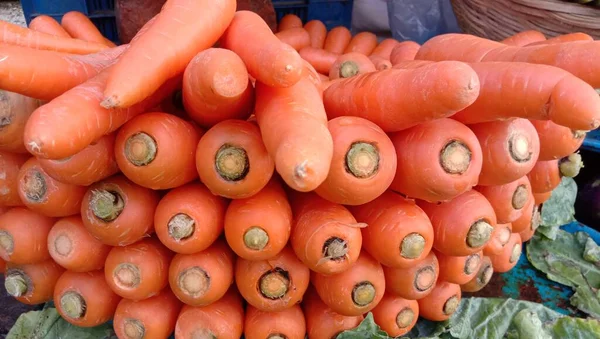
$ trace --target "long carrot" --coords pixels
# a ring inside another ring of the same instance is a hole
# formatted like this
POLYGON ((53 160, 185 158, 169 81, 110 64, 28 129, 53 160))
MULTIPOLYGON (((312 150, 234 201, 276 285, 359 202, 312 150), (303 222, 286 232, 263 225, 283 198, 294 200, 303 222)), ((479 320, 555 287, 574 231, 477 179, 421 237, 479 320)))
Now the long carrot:
POLYGON ((179 315, 175 328, 175 338, 209 338, 238 339, 242 337, 244 320, 244 310, 241 298, 235 288, 231 288, 224 297, 210 305, 201 307, 195 307, 184 305, 179 315))
POLYGON ((290 237, 292 220, 292 210, 279 180, 274 178, 258 193, 250 198, 234 200, 230 204, 225 214, 224 231, 227 242, 233 251, 240 257, 247 260, 267 260, 277 255, 286 245, 290 237))
POLYGON ((302 21, 297 15, 293 14, 287 14, 281 18, 278 24, 278 29, 277 27, 278 32, 281 32, 285 30, 296 28, 300 28, 303 26, 302 21))
POLYGON ((546 38, 544 34, 538 31, 534 30, 526 30, 528 31, 523 31, 515 34, 501 41, 503 44, 511 46, 524 46, 529 45, 533 43, 546 41, 546 38))
POLYGON ((393 66, 394 65, 398 64, 404 61, 414 60, 416 55, 419 50, 421 46, 417 43, 412 41, 404 41, 399 43, 395 46, 391 52, 390 56, 390 60, 393 66))
POLYGON ((78 214, 81 208, 84 195, 87 187, 59 182, 51 177, 45 172, 36 158, 31 158, 20 167, 18 179, 19 184, 18 189, 19 195, 24 204, 30 209, 51 217, 63 217, 78 214))
POLYGON ((186 111, 192 119, 202 126, 209 127, 228 119, 244 119, 248 118, 254 106, 254 88, 250 82, 247 69, 241 58, 232 51, 218 48, 210 48, 197 54, 185 69, 183 80, 183 103, 186 111))
POLYGON ((249 261, 244 259, 238 258, 236 263, 235 272, 235 278, 236 284, 241 294, 248 303, 254 307, 262 311, 272 312, 281 311, 291 307, 300 302, 309 284, 310 276, 310 270, 297 258, 290 247, 286 247, 276 256, 268 260, 256 261, 249 261))
POLYGON ((363 244, 364 249, 382 264, 390 267, 405 268, 413 266, 427 256, 431 250, 433 243, 433 229, 428 217, 414 202, 388 190, 376 199, 363 205, 351 207, 351 211, 358 221, 366 223, 368 226, 362 230, 363 244))
POLYGON ((311 40, 308 31, 301 27, 297 27, 295 28, 290 28, 283 31, 276 33, 275 36, 282 42, 289 45, 297 51, 301 50, 302 48, 307 47, 311 45, 311 40))
POLYGON ((0 151, 4 151, 18 153, 27 153, 23 140, 23 136, 26 122, 33 111, 42 105, 42 101, 19 94, 3 90, 0 90, 0 151))
POLYGON ((422 318, 433 321, 443 321, 449 319, 452 314, 458 309, 461 299, 461 290, 459 285, 446 282, 438 282, 437 286, 432 291, 428 296, 418 300, 419 308, 419 314, 422 318))
POLYGON ((498 272, 502 273, 507 272, 513 268, 517 263, 521 255, 522 251, 522 241, 520 235, 517 233, 513 233, 510 238, 508 242, 504 247, 502 252, 496 255, 490 255, 490 259, 494 269, 494 272, 498 272))
POLYGON ((314 339, 329 339, 337 337, 342 332, 356 328, 363 320, 363 315, 351 316, 345 316, 337 313, 324 304, 314 289, 310 287, 303 301, 303 308, 306 319, 306 331, 309 338, 314 339))
POLYGON ((433 248, 440 252, 450 256, 465 256, 481 251, 491 237, 497 222, 493 207, 483 195, 475 190, 471 190, 458 196, 451 201, 439 204, 429 203, 423 201, 419 202, 419 206, 425 211, 431 220, 434 231, 434 241, 433 248))
POLYGON ((551 121, 532 120, 531 122, 535 128, 538 134, 540 142, 540 154, 538 160, 544 161, 558 159, 565 157, 577 151, 582 144, 586 135, 585 131, 572 130, 567 127, 559 125, 551 121))
POLYGON ((244 338, 251 339, 278 338, 299 339, 304 339, 306 335, 306 326, 305 317, 299 305, 295 305, 280 312, 263 312, 251 306, 247 306, 244 327, 244 338))
POLYGON ((73 38, 106 45, 109 47, 115 47, 114 43, 108 44, 106 39, 90 19, 82 13, 77 11, 71 11, 64 14, 61 20, 61 25, 68 33, 73 38))
POLYGON ((123 338, 137 339, 144 338, 166 338, 173 333, 178 316, 182 307, 181 303, 167 287, 157 295, 145 300, 137 301, 122 299, 118 305, 114 317, 113 327, 118 337, 123 338))
POLYGON ((483 250, 484 255, 495 255, 500 253, 508 242, 510 238, 512 231, 512 223, 508 223, 506 224, 497 224, 495 229, 490 240, 486 245, 483 250))
POLYGON ((531 199, 523 210, 523 213, 520 218, 519 218, 512 223, 512 232, 516 233, 520 233, 527 230, 536 230, 540 224, 541 220, 540 209, 533 199, 531 199))
MULTIPOLYGON (((338 58, 338 54, 333 53, 322 49, 308 46, 310 47, 305 47, 300 50, 299 53, 302 58, 307 61, 314 67, 317 72, 324 74, 328 74, 332 66, 338 58)), ((326 78, 329 79, 329 77, 326 78)))
POLYGON ((376 55, 372 55, 368 57, 372 62, 377 70, 383 70, 392 68, 392 66, 391 62, 383 57, 376 55))
POLYGON ((527 46, 533 46, 549 44, 553 44, 569 42, 578 41, 593 41, 594 39, 593 37, 585 33, 581 32, 577 32, 573 33, 565 34, 556 36, 546 40, 537 41, 527 44, 527 46))
POLYGON ((417 301, 402 298, 389 293, 386 293, 380 302, 372 311, 375 322, 377 324, 390 336, 394 337, 398 337, 407 333, 414 327, 418 319, 419 313, 419 305, 417 301))
POLYGON ((377 70, 375 66, 368 56, 357 52, 349 52, 338 57, 329 70, 329 76, 330 80, 342 78, 349 78, 361 74, 373 72, 377 70))
POLYGON ((475 134, 464 125, 451 119, 444 118, 423 123, 408 129, 390 135, 397 153, 397 166, 396 175, 391 185, 391 189, 412 198, 416 198, 431 202, 447 201, 469 190, 476 185, 481 172, 483 155, 475 134))
POLYGON ((535 202, 536 205, 540 205, 547 201, 551 196, 552 192, 553 191, 548 191, 550 192, 538 193, 533 193, 533 195, 535 202))
POLYGON ((345 47, 344 53, 349 53, 353 52, 360 53, 367 56, 370 55, 377 46, 377 37, 374 33, 368 32, 362 32, 355 35, 351 40, 349 44, 345 47))
POLYGON ((543 193, 552 191, 559 185, 563 176, 570 177, 574 177, 578 175, 580 170, 583 166, 581 155, 577 153, 573 153, 567 157, 558 160, 538 161, 532 169, 527 175, 530 181, 533 193, 543 193))
POLYGON ((482 148, 483 154, 483 162, 478 184, 482 186, 495 185, 503 185, 515 181, 524 176, 531 171, 539 157, 540 142, 534 127, 531 122, 525 119, 518 118, 504 121, 498 121, 476 124, 469 126, 476 136, 482 148))
POLYGON ((57 281, 65 270, 51 259, 37 263, 19 265, 8 262, 6 272, 4 276, 4 285, 8 294, 14 297, 19 301, 26 304, 33 305, 44 303, 52 300, 54 289, 57 281))
POLYGON ((375 48, 370 55, 371 56, 379 56, 389 61, 390 61, 392 52, 394 49, 399 43, 396 39, 389 38, 380 42, 375 48))
POLYGON ((346 48, 350 42, 352 38, 350 31, 344 26, 339 26, 330 30, 327 35, 324 45, 323 49, 330 52, 338 54, 343 54, 346 48))
POLYGON ((154 212, 159 201, 158 193, 134 184, 121 175, 117 175, 94 184, 89 187, 83 199, 81 207, 81 215, 85 227, 93 236, 105 244, 113 246, 123 246, 135 243, 144 237, 153 232, 154 212))
POLYGON ((389 132, 402 130, 430 120, 449 116, 463 109, 473 103, 479 94, 479 81, 475 72, 466 64, 455 62, 441 62, 414 69, 394 69, 360 75, 331 84, 323 94, 324 103, 329 119, 346 115, 363 117, 379 125, 384 131, 389 132))
POLYGON ((482 251, 466 256, 447 256, 439 252, 436 252, 436 256, 438 260, 440 269, 438 278, 439 280, 461 285, 470 281, 477 273, 480 267, 483 256, 482 251))
POLYGON ((460 286, 463 292, 477 292, 484 288, 490 281, 494 273, 494 269, 491 262, 490 257, 484 256, 481 263, 480 267, 478 271, 471 281, 467 282, 467 283, 460 286))
POLYGON ((325 41, 327 34, 327 29, 323 22, 319 20, 311 20, 304 25, 304 29, 309 33, 311 43, 311 47, 317 48, 319 49, 323 49, 325 41))
POLYGON ((29 24, 29 29, 39 32, 61 37, 66 38, 72 38, 66 30, 62 27, 58 21, 51 17, 47 15, 39 15, 31 20, 29 24))
POLYGON ((59 313, 65 320, 74 325, 81 327, 94 327, 104 323, 112 318, 121 299, 118 295, 113 292, 105 280, 103 271, 96 271, 81 273, 67 271, 61 275, 56 284, 54 291, 54 302, 59 313))
POLYGON ((15 207, 0 216, 0 257, 5 261, 16 264, 30 264, 44 261, 50 258, 47 245, 47 238, 55 219, 53 219, 22 207, 15 207))
POLYGON ((80 216, 72 216, 58 220, 54 225, 50 231, 47 238, 47 244, 50 256, 60 265, 66 269, 76 272, 87 272, 101 269, 104 267, 106 259, 112 247, 103 244, 92 236, 85 228, 80 216))
POLYGON ((179 300, 188 305, 195 306, 205 306, 211 304, 224 296, 232 284, 234 279, 234 266, 235 256, 224 240, 217 240, 215 243, 205 250, 191 254, 176 254, 169 267, 169 285, 179 300))
POLYGON ((433 251, 431 251, 424 259, 418 262, 414 266, 406 268, 391 268, 383 265, 383 268, 388 292, 406 299, 415 300, 422 298, 429 294, 435 285, 438 278, 439 270, 439 263, 433 251))
POLYGON ((475 189, 485 196, 492 206, 496 215, 497 222, 501 224, 511 223, 520 217, 523 212, 523 208, 525 207, 529 200, 533 198, 530 184, 526 175, 521 178, 508 184, 493 186, 477 186, 475 189))
POLYGON ((4 175, 0 179, 0 206, 6 207, 19 206, 23 206, 23 202, 20 197, 19 192, 19 173, 20 169, 26 162, 29 158, 29 156, 25 154, 17 154, 1 151, 0 152, 0 168, 4 175))

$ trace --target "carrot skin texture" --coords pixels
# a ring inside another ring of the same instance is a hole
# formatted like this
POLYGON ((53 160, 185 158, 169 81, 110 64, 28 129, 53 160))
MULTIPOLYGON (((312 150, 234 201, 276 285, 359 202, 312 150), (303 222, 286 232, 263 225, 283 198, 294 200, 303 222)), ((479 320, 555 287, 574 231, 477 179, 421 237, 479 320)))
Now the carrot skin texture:
POLYGON ((6 270, 4 277, 5 280, 12 276, 16 276, 25 280, 26 284, 26 290, 19 296, 13 296, 18 301, 25 304, 32 305, 41 304, 52 300, 54 289, 59 278, 65 270, 51 259, 43 261, 36 263, 19 265, 12 263, 7 263, 6 270))
POLYGON ((323 49, 325 41, 327 34, 327 29, 323 22, 319 20, 311 20, 304 25, 304 29, 309 33, 311 43, 310 46, 319 49, 323 49))
POLYGON ((391 57, 392 52, 394 49, 399 43, 396 39, 389 38, 380 42, 370 55, 371 56, 379 56, 389 61, 391 57))
POLYGON ((500 254, 496 255, 491 255, 490 259, 494 268, 494 272, 504 273, 510 271, 517 264, 522 252, 522 241, 519 233, 513 233, 509 241, 505 246, 503 250, 500 254))
POLYGON ((289 45, 297 51, 301 50, 302 48, 310 46, 311 42, 310 36, 307 30, 301 27, 292 28, 276 33, 275 36, 282 42, 289 45))
POLYGON ((330 339, 335 337, 341 332, 355 328, 363 321, 363 315, 351 316, 345 316, 335 312, 326 305, 320 298, 312 286, 306 294, 302 304, 306 320, 307 333, 309 338, 314 339, 330 339))
MULTIPOLYGON (((330 69, 337 59, 339 55, 325 50, 313 47, 303 47, 299 52, 300 56, 305 60, 309 62, 315 69, 317 71, 322 74, 329 74, 330 69)), ((329 79, 329 77, 326 78, 329 79)))
POLYGON ((292 14, 288 14, 284 16, 283 16, 280 21, 279 21, 277 30, 280 32, 290 29, 297 28, 301 28, 302 26, 302 20, 296 15, 292 14))
POLYGON ((580 131, 574 131, 567 127, 559 125, 551 121, 532 120, 531 122, 535 128, 539 137, 540 143, 540 152, 538 160, 544 161, 558 159, 565 157, 577 151, 582 144, 585 138, 585 134, 580 131))
POLYGON ((43 104, 40 100, 32 98, 16 93, 3 90, 0 90, 0 118, 2 122, 0 125, 0 151, 3 151, 23 154, 28 152, 24 144, 23 137, 25 125, 32 112, 43 104))
POLYGON ((380 302, 372 311, 375 322, 377 324, 389 335, 394 337, 398 337, 407 333, 414 327, 418 319, 419 313, 419 306, 417 300, 409 300, 386 293, 380 302), (409 319, 399 318, 406 322, 399 322, 398 317, 402 315, 402 314, 409 319))
POLYGON ((340 54, 344 53, 345 50, 352 38, 352 36, 350 32, 347 28, 342 26, 338 26, 329 31, 325 40, 323 49, 333 53, 340 54))
POLYGON ((515 34, 501 41, 503 44, 511 46, 524 46, 529 45, 533 43, 546 41, 546 38, 544 34, 538 31, 532 30, 524 31, 515 34))
POLYGON ((53 18, 47 15, 39 15, 31 20, 29 24, 29 29, 39 32, 57 36, 67 38, 72 38, 69 34, 60 24, 60 23, 53 18))
POLYGON ((533 194, 531 189, 531 185, 526 175, 519 179, 513 182, 504 185, 492 186, 477 186, 475 189, 486 197, 494 209, 498 223, 503 224, 510 223, 518 219, 523 214, 523 209, 529 200, 533 198, 533 194))
POLYGON ((41 262, 50 259, 47 246, 47 240, 48 234, 54 222, 54 219, 22 207, 15 207, 0 216, 0 231, 3 240, 0 249, 0 257, 6 261, 15 264, 31 264, 41 262))
POLYGON ((437 282, 439 273, 439 264, 434 252, 432 250, 424 259, 418 262, 414 266, 407 268, 391 268, 383 265, 383 267, 387 290, 387 292, 400 297, 411 300, 417 300, 422 298, 429 294, 437 282))
POLYGON ((359 74, 374 72, 377 70, 374 64, 368 56, 357 52, 348 52, 338 57, 332 65, 328 73, 330 80, 353 77, 359 74), (350 71, 346 68, 349 67, 350 71))
POLYGON ((549 44, 555 44, 568 42, 579 41, 592 41, 595 39, 589 35, 585 33, 579 32, 575 32, 573 33, 565 34, 553 37, 549 39, 530 43, 526 46, 533 46, 549 44))
POLYGON ((459 285, 446 282, 438 282, 438 284, 429 295, 422 299, 418 300, 420 316, 425 319, 433 321, 443 321, 449 319, 451 315, 455 312, 459 305, 461 300, 462 293, 459 285))
POLYGON ((440 269, 438 278, 439 280, 461 285, 470 281, 476 274, 479 270, 483 256, 483 252, 481 251, 470 255, 462 257, 451 256, 447 256, 439 252, 436 252, 436 257, 438 261, 440 269))
POLYGON ((61 20, 61 25, 63 28, 72 38, 106 45, 109 47, 114 47, 114 44, 107 44, 106 40, 99 30, 87 16, 80 12, 76 11, 72 11, 64 14, 61 20))
POLYGON ((367 56, 370 55, 377 46, 377 36, 370 32, 362 32, 357 34, 353 37, 348 45, 345 49, 344 53, 356 52, 367 56))
POLYGON ((544 193, 553 191, 561 182, 562 178, 559 167, 559 159, 555 160, 541 161, 536 162, 532 169, 527 175, 530 181, 533 193, 544 193))
POLYGON ((285 338, 294 339, 304 339, 306 335, 306 325, 304 315, 299 305, 295 305, 287 309, 279 312, 263 312, 251 306, 247 306, 244 327, 244 337, 250 339, 259 339, 268 338, 272 335, 283 334, 285 338))
POLYGON ((0 151, 0 170, 5 173, 4 178, 0 178, 0 206, 6 207, 23 206, 24 204, 19 195, 19 179, 20 168, 27 162, 30 157, 26 154, 18 154, 2 151, 0 151))

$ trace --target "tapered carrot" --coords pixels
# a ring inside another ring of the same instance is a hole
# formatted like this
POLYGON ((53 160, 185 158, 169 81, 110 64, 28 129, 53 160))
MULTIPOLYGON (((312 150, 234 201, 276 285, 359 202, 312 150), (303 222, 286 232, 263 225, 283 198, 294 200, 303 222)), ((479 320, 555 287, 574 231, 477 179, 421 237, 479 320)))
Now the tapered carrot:
POLYGON ((310 46, 319 49, 323 49, 325 41, 327 34, 327 29, 323 22, 319 20, 311 20, 304 25, 304 29, 309 33, 311 42, 310 46))
POLYGON ((195 156, 195 168, 200 176, 201 181, 215 194, 234 199, 247 198, 259 192, 269 181, 274 171, 274 163, 266 149, 261 138, 261 132, 256 124, 241 120, 226 120, 217 124, 204 134, 197 145, 195 156))
POLYGON ((280 40, 280 41, 292 47, 297 51, 301 50, 303 48, 310 46, 311 42, 310 36, 307 30, 301 27, 291 28, 279 32, 274 35, 280 40))
POLYGON ((582 144, 586 135, 585 131, 570 130, 570 128, 559 125, 551 121, 532 120, 531 122, 535 128, 538 134, 540 142, 540 154, 538 160, 544 161, 558 159, 565 157, 577 151, 582 144))
POLYGON ((511 46, 525 46, 533 43, 546 41, 546 38, 544 34, 538 31, 534 30, 526 30, 528 31, 523 31, 515 34, 501 41, 503 44, 511 46))
POLYGON ((173 259, 169 268, 169 285, 179 300, 188 305, 195 306, 206 306, 216 301, 225 295, 227 291, 232 284, 234 279, 234 266, 235 256, 224 240, 218 240, 208 248, 202 251, 191 254, 177 254, 173 259))
POLYGON ((323 98, 329 119, 345 115, 364 117, 379 125, 384 131, 389 132, 402 130, 430 120, 449 116, 459 111, 473 103, 479 94, 479 81, 475 72, 466 64, 455 62, 441 62, 414 69, 394 69, 360 75, 331 84, 324 93, 323 98), (442 81, 445 86, 439 86, 442 81))
POLYGON ((227 209, 225 216, 224 231, 227 242, 233 251, 240 257, 247 260, 267 260, 277 255, 286 245, 290 236, 292 220, 292 211, 280 181, 274 178, 257 194, 249 198, 232 201, 227 209))
POLYGON ((490 281, 494 273, 494 269, 491 262, 490 257, 484 256, 482 260, 481 265, 478 271, 473 279, 465 284, 460 286, 463 292, 477 292, 484 288, 490 281))
POLYGON ((440 269, 438 277, 439 281, 444 281, 456 284, 464 284, 470 281, 477 273, 480 267, 483 254, 481 251, 467 256, 447 256, 439 252, 436 252, 436 256, 438 260, 440 269))
POLYGON ((513 268, 517 263, 521 255, 522 251, 522 241, 520 235, 517 233, 513 233, 510 238, 508 242, 504 247, 502 252, 496 255, 490 255, 490 259, 494 269, 494 272, 498 272, 502 273, 507 272, 513 268))
MULTIPOLYGON (((517 50, 521 47, 510 47, 503 43, 482 38, 466 34, 458 34, 452 33, 439 35, 430 39, 422 45, 415 57, 418 60, 430 60, 434 61, 449 60, 457 60, 471 62, 477 62, 482 61, 486 55, 495 50, 517 50), (463 46, 463 48, 456 49, 456 46, 463 46)), ((486 60, 489 61, 500 61, 498 60, 486 60)))
POLYGON ((249 80, 247 68, 241 58, 232 51, 218 48, 211 48, 197 54, 185 69, 183 81, 183 103, 186 111, 192 119, 202 126, 209 127, 228 119, 246 119, 250 114, 254 105, 254 88, 249 80))
POLYGON ((104 323, 112 318, 121 299, 118 295, 113 292, 105 280, 103 271, 99 270, 90 272, 82 273, 67 271, 61 275, 56 284, 54 291, 54 302, 59 313, 65 320, 74 325, 81 327, 94 327, 104 323))
POLYGON ((72 216, 58 220, 51 229, 48 235, 47 244, 49 253, 53 260, 66 269, 76 272, 86 272, 103 269, 106 259, 112 247, 103 244, 92 236, 85 228, 80 216, 72 216))
POLYGON ((37 263, 20 265, 8 263, 6 272, 4 276, 4 285, 8 294, 22 303, 33 305, 44 303, 52 300, 54 289, 58 279, 65 270, 51 259, 37 263))
POLYGON ((419 313, 419 303, 415 300, 408 300, 389 293, 386 293, 380 302, 372 311, 375 323, 379 325, 389 336, 398 337, 407 333, 414 327, 418 319, 419 313))
POLYGON ((369 58, 372 62, 377 70, 383 70, 392 68, 392 65, 390 61, 380 56, 376 55, 374 56, 373 55, 369 56, 369 58))
POLYGON ((43 169, 39 162, 36 158, 32 158, 23 164, 19 171, 18 182, 18 190, 20 198, 27 207, 42 214, 52 217, 62 217, 77 214, 81 208, 84 195, 87 187, 59 182, 48 175, 43 169))
POLYGON ((346 53, 338 57, 329 70, 329 78, 332 80, 342 78, 349 78, 361 74, 373 72, 377 70, 374 64, 366 55, 355 52, 349 52, 351 53, 346 53))
POLYGON ((390 135, 397 153, 397 166, 396 175, 391 185, 391 189, 412 198, 416 198, 431 202, 447 201, 469 190, 476 185, 480 176, 483 155, 475 134, 464 125, 451 119, 445 118, 427 122, 390 135))
POLYGON ((19 192, 19 173, 20 169, 30 157, 26 154, 18 154, 0 151, 0 168, 4 175, 5 176, 0 177, 0 206, 6 207, 19 206, 23 206, 23 202, 20 197, 19 192))
POLYGON ((306 294, 302 304, 306 320, 306 331, 309 338, 314 339, 329 339, 337 337, 341 333, 347 330, 354 329, 363 321, 363 315, 351 316, 345 316, 335 312, 326 305, 320 298, 312 286, 310 287, 306 294))
POLYGON ((396 40, 391 38, 389 38, 380 42, 375 48, 370 55, 371 56, 379 56, 389 61, 390 61, 391 56, 393 49, 400 43, 396 40))
POLYGON ((0 151, 4 151, 18 153, 27 153, 23 139, 24 130, 27 120, 33 111, 42 105, 42 101, 19 94, 3 90, 0 90, 0 151))
POLYGON ((366 56, 370 55, 377 46, 377 37, 374 33, 368 32, 362 32, 357 34, 350 40, 349 44, 345 47, 344 53, 349 53, 354 52, 362 54, 366 56))
POLYGON ((530 181, 533 193, 543 193, 552 191, 559 185, 563 176, 570 177, 574 177, 578 175, 580 170, 583 166, 581 155, 577 153, 573 153, 567 157, 558 160, 538 161, 532 169, 527 175, 530 181))
POLYGON ((122 299, 118 305, 114 317, 113 327, 118 337, 135 339, 144 338, 166 338, 173 333, 178 316, 182 307, 181 303, 167 287, 157 295, 141 301, 134 301, 126 299, 122 299))
MULTIPOLYGON (((300 50, 299 53, 302 58, 310 63, 319 73, 328 74, 332 66, 338 58, 338 54, 332 53, 322 49, 308 46, 310 47, 305 47, 300 50)), ((326 78, 329 79, 329 77, 326 78)))
POLYGON ((296 28, 300 28, 303 26, 302 21, 297 15, 293 14, 287 14, 281 18, 278 24, 278 29, 277 27, 278 32, 281 32, 285 30, 296 28))
POLYGON ((517 180, 531 171, 539 157, 540 142, 534 127, 531 122, 525 119, 518 118, 504 121, 497 121, 477 124, 469 126, 476 136, 482 148, 483 154, 483 162, 478 184, 482 186, 495 185, 503 185, 517 180))
POLYGON ((556 36, 546 40, 537 41, 527 44, 527 46, 533 46, 549 44, 553 44, 569 42, 578 41, 593 41, 594 39, 593 37, 585 33, 579 32, 565 34, 556 36))
POLYGON ((495 255, 500 253, 508 242, 510 238, 512 231, 512 223, 505 224, 497 224, 496 228, 495 228, 490 240, 486 245, 483 250, 484 255, 495 255))
POLYGON ((424 259, 418 262, 413 266, 406 268, 391 268, 384 265, 383 268, 388 292, 406 299, 415 300, 422 298, 430 293, 432 288, 434 287, 438 278, 439 270, 439 263, 433 251, 431 251, 424 259))
POLYGON ((533 193, 534 200, 536 205, 540 205, 547 201, 551 196, 552 192, 553 191, 548 191, 550 192, 538 193, 533 193))
POLYGON ((446 282, 439 282, 428 296, 418 300, 419 308, 419 314, 422 318, 433 321, 443 321, 449 319, 452 314, 458 309, 461 299, 461 290, 459 285, 446 282))
POLYGON ((390 56, 390 60, 393 66, 394 65, 398 64, 404 61, 409 61, 414 60, 416 55, 419 50, 420 46, 418 43, 411 41, 404 41, 399 43, 395 46, 391 52, 390 56))
POLYGON ((419 205, 427 214, 431 220, 434 231, 434 241, 433 248, 440 252, 450 256, 465 256, 481 251, 491 237, 497 222, 493 207, 483 195, 475 190, 472 190, 462 194, 448 202, 437 204, 420 201, 419 205))
POLYGON ((280 312, 263 312, 251 306, 247 306, 244 327, 244 338, 251 339, 276 338, 304 339, 306 335, 306 326, 305 317, 299 305, 295 305, 280 312))
POLYGON ((260 16, 252 12, 246 11, 237 11, 231 24, 221 39, 221 46, 231 50, 240 56, 246 65, 251 76, 261 82, 270 86, 287 87, 291 86, 300 80, 303 66, 302 59, 292 47, 283 43, 278 39, 260 16), (261 41, 259 43, 249 45, 248 41, 261 41))
POLYGON ((528 202, 526 206, 523 210, 523 215, 512 223, 512 232, 516 233, 520 233, 526 230, 535 230, 540 224, 541 220, 540 209, 533 199, 528 202))
POLYGON ((290 247, 286 247, 276 256, 268 260, 256 261, 250 261, 240 258, 236 260, 235 275, 236 285, 244 299, 252 306, 262 311, 272 312, 281 311, 294 305, 300 302, 309 284, 310 276, 310 270, 297 258, 290 247))
POLYGON ((489 201, 495 212, 498 223, 502 224, 511 223, 520 217, 528 201, 533 198, 530 184, 527 176, 524 176, 519 179, 507 184, 494 186, 477 186, 475 189, 486 197, 485 198, 489 201))
POLYGON ((227 294, 222 298, 210 305, 201 307, 193 307, 188 305, 184 305, 179 315, 175 328, 175 338, 209 338, 238 339, 242 337, 244 320, 244 311, 241 298, 235 288, 230 288, 227 294))
POLYGON ((106 39, 90 19, 83 13, 76 11, 71 11, 65 14, 64 14, 61 20, 61 25, 68 33, 73 38, 106 45, 109 47, 115 47, 114 43, 108 44, 106 39))
POLYGON ((376 199, 366 204, 351 207, 351 211, 358 221, 366 223, 368 226, 362 230, 363 244, 364 249, 382 264, 390 267, 405 268, 413 266, 427 256, 431 250, 433 243, 433 229, 428 217, 414 202, 388 190, 376 199))
POLYGON ((16 264, 29 264, 41 262, 50 258, 47 245, 47 238, 55 219, 50 218, 38 213, 22 207, 15 207, 0 216, 0 257, 4 260, 16 264))
POLYGON ((51 17, 47 15, 39 15, 31 20, 29 24, 29 29, 39 32, 61 37, 68 38, 72 38, 66 30, 62 27, 58 21, 51 17))
POLYGON ((81 216, 86 229, 96 238, 105 244, 113 246, 125 246, 136 242, 154 231, 153 222, 154 212, 159 201, 158 193, 149 189, 134 184, 121 175, 117 175, 94 184, 89 187, 83 199, 81 207, 81 216))
POLYGON ((345 50, 352 38, 350 31, 344 26, 339 26, 330 30, 327 35, 324 45, 323 49, 333 53, 340 54, 344 53, 345 50))

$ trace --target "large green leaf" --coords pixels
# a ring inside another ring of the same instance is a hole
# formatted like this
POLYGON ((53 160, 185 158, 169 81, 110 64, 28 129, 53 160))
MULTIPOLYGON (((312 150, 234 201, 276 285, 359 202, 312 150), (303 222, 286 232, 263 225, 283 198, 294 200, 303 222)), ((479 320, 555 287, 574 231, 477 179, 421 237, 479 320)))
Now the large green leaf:
POLYGON ((554 189, 550 198, 542 205, 541 214, 541 222, 538 231, 546 237, 553 240, 556 238, 558 229, 561 226, 575 220, 574 217, 575 212, 574 205, 577 195, 577 186, 575 181, 571 178, 567 177, 563 177, 558 187, 554 189))

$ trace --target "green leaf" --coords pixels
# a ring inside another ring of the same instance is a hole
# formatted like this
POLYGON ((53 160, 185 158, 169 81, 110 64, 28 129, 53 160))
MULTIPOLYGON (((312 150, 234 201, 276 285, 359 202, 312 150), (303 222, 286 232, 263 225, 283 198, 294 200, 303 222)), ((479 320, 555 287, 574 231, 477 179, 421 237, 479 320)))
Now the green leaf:
POLYGON ((543 204, 541 212, 541 225, 547 227, 560 226, 576 220, 574 218, 575 211, 574 206, 577 194, 577 186, 574 180, 568 177, 563 177, 558 187, 554 189, 550 198, 550 199, 543 204))
POLYGON ((587 238, 585 245, 583 256, 584 259, 589 262, 598 265, 600 264, 600 246, 594 242, 592 238, 587 238))
POLYGON ((385 339, 389 338, 386 332, 382 330, 375 322, 372 313, 368 313, 368 314, 358 327, 352 330, 341 332, 335 339, 361 339, 366 338, 381 339, 385 339))
POLYGON ((586 284, 575 287, 575 294, 571 297, 570 301, 572 305, 576 307, 580 310, 596 318, 600 318, 600 298, 598 289, 592 287, 586 284))
POLYGON ((512 323, 515 328, 515 332, 518 338, 543 339, 552 339, 552 337, 548 334, 544 328, 541 320, 537 314, 529 309, 523 309, 516 314, 514 318, 512 323))
POLYGON ((553 332, 555 338, 584 339, 598 339, 600 331, 600 321, 593 319, 585 319, 569 317, 564 317, 557 320, 552 328, 553 332))
POLYGON ((540 234, 551 240, 555 240, 557 236, 560 229, 558 226, 541 226, 535 231, 540 234))

